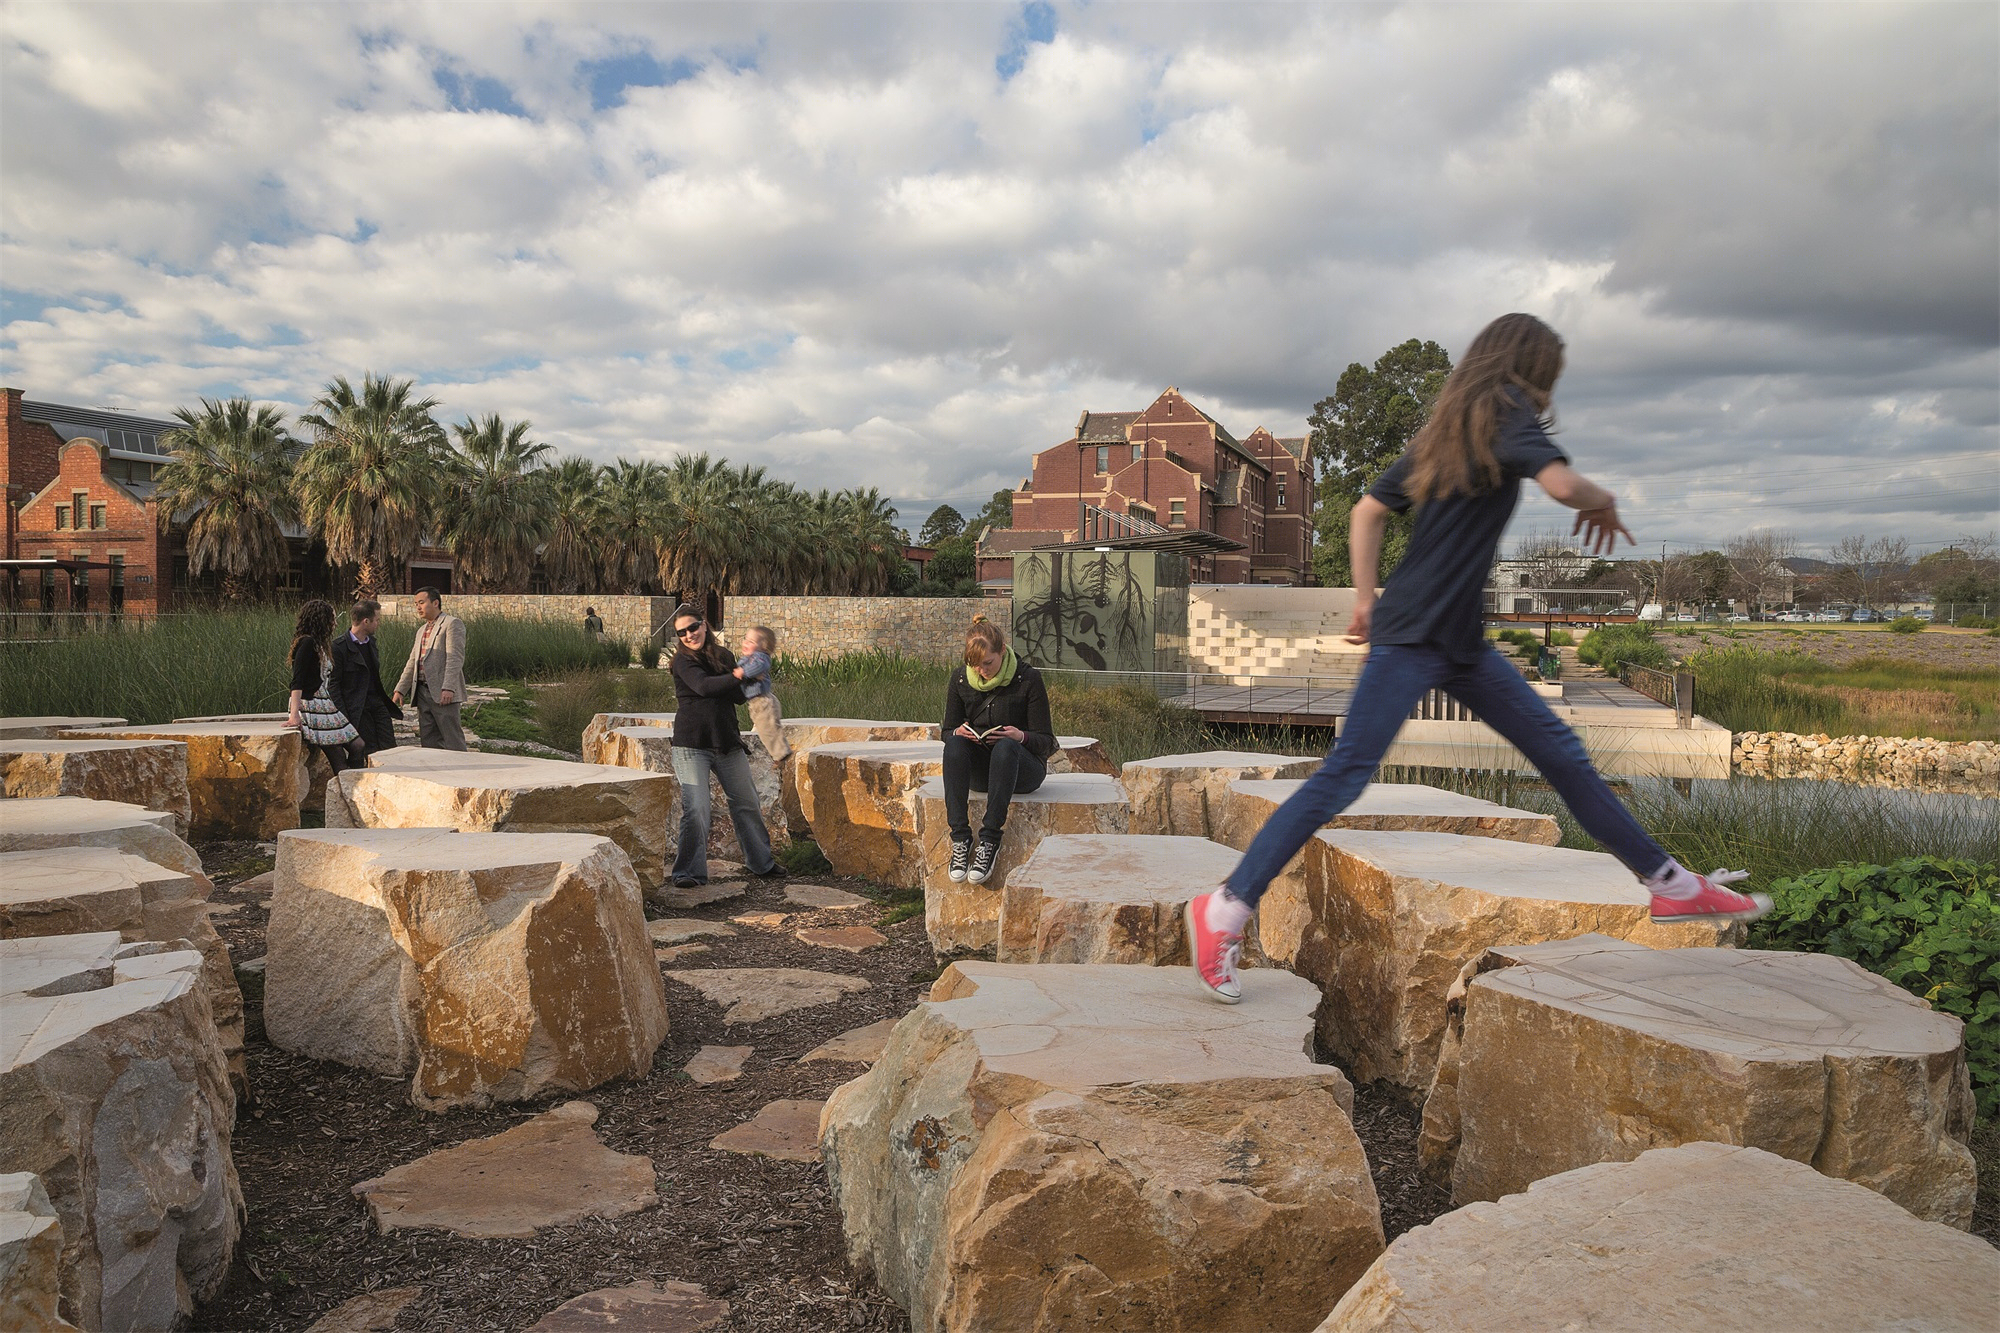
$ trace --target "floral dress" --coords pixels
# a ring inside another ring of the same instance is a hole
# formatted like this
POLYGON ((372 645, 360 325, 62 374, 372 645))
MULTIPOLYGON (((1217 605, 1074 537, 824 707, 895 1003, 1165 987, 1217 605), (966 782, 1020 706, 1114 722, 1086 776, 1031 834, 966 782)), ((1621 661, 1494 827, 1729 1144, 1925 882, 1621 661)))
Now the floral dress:
POLYGON ((330 683, 332 664, 330 657, 322 656, 320 660, 320 684, 311 698, 302 702, 300 713, 302 738, 309 744, 322 747, 344 746, 358 737, 357 730, 331 698, 330 683))

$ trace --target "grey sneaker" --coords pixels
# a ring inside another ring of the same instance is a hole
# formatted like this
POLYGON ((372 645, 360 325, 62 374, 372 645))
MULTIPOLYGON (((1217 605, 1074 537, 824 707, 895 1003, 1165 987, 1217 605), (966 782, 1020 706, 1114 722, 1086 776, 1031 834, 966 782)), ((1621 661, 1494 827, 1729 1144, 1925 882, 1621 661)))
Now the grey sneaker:
POLYGON ((967 881, 973 884, 983 884, 992 873, 997 856, 999 844, 981 838, 973 855, 971 865, 966 877, 967 881))
POLYGON ((972 839, 963 840, 953 839, 948 877, 952 883, 961 883, 966 881, 972 855, 972 839))

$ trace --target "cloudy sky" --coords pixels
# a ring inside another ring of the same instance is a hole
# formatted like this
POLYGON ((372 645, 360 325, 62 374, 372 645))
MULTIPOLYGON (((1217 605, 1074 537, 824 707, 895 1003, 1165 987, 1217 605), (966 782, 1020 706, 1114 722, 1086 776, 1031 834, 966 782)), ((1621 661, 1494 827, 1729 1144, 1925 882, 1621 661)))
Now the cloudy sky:
MULTIPOLYGON (((0 7, 0 373, 33 396, 153 412, 237 392, 297 407, 334 373, 414 376, 449 412, 529 417, 544 440, 600 460, 708 449, 810 486, 876 485, 914 526, 941 499, 969 506, 1025 475, 1031 453, 1067 438, 1080 410, 1136 409, 1172 383, 1233 429, 1296 433, 1346 365, 1416 335, 1458 350, 1494 314, 1530 309, 1565 333, 1571 363, 1556 397, 1567 448, 1622 495, 1641 542, 1714 543, 1751 527, 1785 527, 1813 547, 1854 532, 1938 543, 2000 522, 2000 10, 1992 5, 1175 5, 62 4, 9 1, 0 7)), ((1539 498, 1515 519, 1518 532, 1555 516, 1539 498)))

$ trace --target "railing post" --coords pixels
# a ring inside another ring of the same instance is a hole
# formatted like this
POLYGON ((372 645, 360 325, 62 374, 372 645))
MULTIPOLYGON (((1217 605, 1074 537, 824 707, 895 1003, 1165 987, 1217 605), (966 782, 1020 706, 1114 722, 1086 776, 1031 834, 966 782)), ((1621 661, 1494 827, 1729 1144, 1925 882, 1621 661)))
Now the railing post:
POLYGON ((1675 672, 1674 677, 1674 691, 1678 728, 1686 729, 1691 728, 1694 712, 1695 676, 1688 672, 1675 672))

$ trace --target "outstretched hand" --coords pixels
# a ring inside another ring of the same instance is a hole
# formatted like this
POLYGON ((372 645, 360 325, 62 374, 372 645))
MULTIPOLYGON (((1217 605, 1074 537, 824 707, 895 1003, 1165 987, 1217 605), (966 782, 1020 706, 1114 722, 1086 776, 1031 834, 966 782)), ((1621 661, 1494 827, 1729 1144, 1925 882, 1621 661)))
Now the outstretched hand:
POLYGON ((1586 532, 1585 550, 1595 555, 1608 555, 1615 551, 1618 536, 1622 534, 1628 544, 1636 545, 1636 540, 1620 520, 1614 502, 1599 508, 1578 511, 1571 533, 1586 532))

